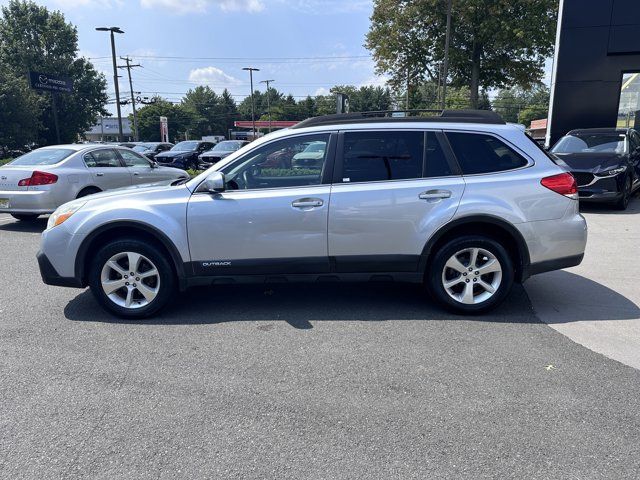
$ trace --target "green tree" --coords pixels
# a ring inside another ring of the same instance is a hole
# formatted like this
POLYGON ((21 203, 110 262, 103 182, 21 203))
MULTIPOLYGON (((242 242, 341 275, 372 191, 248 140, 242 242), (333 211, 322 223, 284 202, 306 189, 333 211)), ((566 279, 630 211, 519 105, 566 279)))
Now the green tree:
POLYGON ((19 148, 27 144, 37 142, 39 130, 41 126, 40 119, 42 108, 42 103, 37 95, 32 95, 26 83, 23 78, 17 77, 6 71, 0 69, 0 147, 19 148))
POLYGON ((174 104, 160 97, 154 97, 151 103, 140 108, 137 113, 138 126, 140 139, 144 141, 160 141, 160 117, 165 115, 168 119, 170 141, 180 141, 185 139, 185 134, 188 134, 191 139, 195 137, 189 129, 195 122, 195 116, 193 112, 180 104, 174 104))
POLYGON ((516 87, 499 91, 493 102, 494 110, 502 116, 507 121, 521 123, 528 126, 532 120, 546 118, 548 114, 550 92, 548 88, 541 84, 526 90, 516 87))
MULTIPOLYGON (((66 22, 64 16, 58 11, 52 12, 32 1, 11 0, 7 6, 2 7, 0 19, 0 69, 24 80, 25 84, 28 71, 39 71, 53 75, 70 77, 75 82, 72 94, 59 94, 57 103, 60 131, 63 142, 70 142, 96 122, 98 117, 107 113, 104 108, 107 101, 106 86, 106 79, 94 69, 93 65, 84 58, 78 58, 78 40, 77 29, 71 24, 66 22)), ((56 138, 51 106, 51 95, 47 93, 37 93, 31 90, 24 90, 24 105, 39 103, 44 107, 39 118, 41 127, 39 134, 41 143, 55 143, 56 138), (41 97, 34 101, 35 96, 41 97)))
MULTIPOLYGON (((516 85, 527 88, 539 82, 543 75, 544 62, 553 50, 558 6, 557 0, 458 0, 453 2, 449 75, 452 87, 468 86, 470 94, 470 105, 475 108, 479 107, 481 89, 503 88, 509 85, 516 85)), ((389 74, 394 88, 400 88, 410 77, 418 83, 422 80, 439 81, 439 66, 443 63, 446 25, 446 0, 374 0, 374 9, 365 46, 371 50, 376 61, 378 73, 389 74)))
MULTIPOLYGON (((332 93, 343 93, 347 95, 349 99, 349 108, 351 112, 360 112, 373 111, 390 110, 393 105, 393 101, 391 93, 389 89, 378 86, 365 86, 359 87, 340 85, 336 85, 331 90, 332 93)), ((335 112, 335 96, 334 98, 334 114, 335 112)))

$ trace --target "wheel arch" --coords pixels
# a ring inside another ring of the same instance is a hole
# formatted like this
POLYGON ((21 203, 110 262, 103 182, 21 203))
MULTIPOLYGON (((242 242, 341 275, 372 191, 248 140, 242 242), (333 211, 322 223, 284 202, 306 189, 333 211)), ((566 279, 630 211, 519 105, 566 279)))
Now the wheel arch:
POLYGON ((441 227, 427 242, 423 250, 420 261, 420 271, 427 272, 433 257, 433 252, 450 240, 463 235, 484 235, 501 242, 511 255, 515 266, 515 277, 517 282, 522 282, 529 277, 530 257, 528 246, 521 233, 511 224, 502 219, 488 215, 474 215, 457 219, 441 227))
POLYGON ((181 290, 186 289, 186 275, 184 262, 177 248, 169 238, 161 231, 150 225, 141 222, 126 220, 107 223, 99 227, 86 236, 79 248, 76 257, 74 270, 76 278, 80 279, 83 286, 87 285, 89 263, 87 260, 103 245, 104 241, 124 237, 141 239, 155 243, 163 249, 169 256, 181 290))
POLYGON ((99 193, 103 191, 102 189, 95 185, 85 185, 85 186, 81 188, 78 192, 76 196, 76 198, 81 198, 81 194, 86 191, 88 190, 95 191, 95 193, 99 193))

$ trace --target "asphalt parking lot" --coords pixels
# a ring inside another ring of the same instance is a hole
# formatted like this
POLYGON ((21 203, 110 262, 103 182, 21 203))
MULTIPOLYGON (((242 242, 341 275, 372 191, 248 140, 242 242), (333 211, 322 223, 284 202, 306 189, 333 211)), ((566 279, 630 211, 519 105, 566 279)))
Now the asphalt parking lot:
POLYGON ((543 275, 514 290, 505 305, 491 315, 475 318, 454 317, 432 306, 417 287, 402 285, 288 285, 224 287, 188 291, 160 318, 145 322, 122 322, 103 313, 88 291, 43 286, 34 260, 45 219, 30 227, 0 214, 0 477, 5 478, 481 478, 637 478, 640 467, 640 371, 634 367, 640 348, 640 290, 637 279, 640 203, 637 198, 626 215, 596 208, 585 211, 591 228, 586 262, 576 269, 543 275))

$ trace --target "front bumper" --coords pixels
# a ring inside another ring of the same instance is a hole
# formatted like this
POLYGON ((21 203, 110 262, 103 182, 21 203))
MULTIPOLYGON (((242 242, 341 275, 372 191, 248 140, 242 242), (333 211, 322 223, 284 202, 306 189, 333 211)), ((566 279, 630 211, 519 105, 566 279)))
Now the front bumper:
POLYGON ((62 277, 55 269, 46 255, 40 251, 36 256, 43 282, 48 285, 68 287, 79 288, 85 287, 80 279, 73 277, 62 277))
POLYGON ((614 176, 600 177, 592 175, 591 179, 587 185, 579 185, 579 200, 582 202, 614 202, 618 200, 622 197, 622 191, 627 174, 626 172, 614 176))
POLYGON ((48 214, 53 212, 57 207, 50 191, 46 190, 32 191, 26 190, 24 191, 0 191, 0 199, 7 199, 9 202, 9 208, 0 208, 0 213, 27 214, 48 214))

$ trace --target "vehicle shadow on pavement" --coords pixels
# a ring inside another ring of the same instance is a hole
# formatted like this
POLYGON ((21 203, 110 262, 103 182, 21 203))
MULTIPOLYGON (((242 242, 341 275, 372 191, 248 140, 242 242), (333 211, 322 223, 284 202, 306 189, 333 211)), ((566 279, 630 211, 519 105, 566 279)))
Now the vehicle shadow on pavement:
POLYGON ((7 223, 0 224, 0 231, 20 232, 25 233, 42 233, 46 228, 48 220, 48 217, 41 218, 31 221, 15 221, 7 223))
POLYGON ((160 315, 151 319, 131 322, 119 319, 103 311, 88 290, 77 296, 67 304, 64 311, 65 317, 73 321, 82 321, 120 323, 135 323, 156 325, 197 324, 213 324, 231 322, 263 322, 284 321, 296 329, 313 329, 312 321, 365 321, 369 322, 397 320, 470 320, 507 323, 531 322, 533 317, 530 302, 522 286, 516 285, 504 304, 488 315, 466 317, 453 314, 438 308, 428 297, 419 285, 386 283, 355 284, 345 283, 327 284, 274 284, 252 285, 221 285, 191 289, 175 298, 174 302, 160 315))
POLYGON ((617 210, 612 205, 596 203, 580 203, 580 213, 596 213, 616 215, 625 215, 640 214, 640 192, 637 192, 632 198, 626 210, 617 210))
POLYGON ((582 321, 630 320, 640 319, 640 307, 620 293, 592 280, 577 274, 562 270, 547 273, 531 278, 525 285, 532 302, 534 310, 546 323, 568 323, 582 321))

